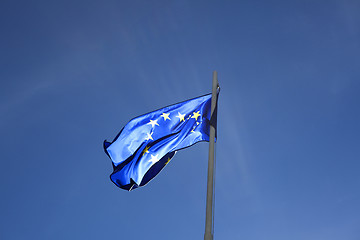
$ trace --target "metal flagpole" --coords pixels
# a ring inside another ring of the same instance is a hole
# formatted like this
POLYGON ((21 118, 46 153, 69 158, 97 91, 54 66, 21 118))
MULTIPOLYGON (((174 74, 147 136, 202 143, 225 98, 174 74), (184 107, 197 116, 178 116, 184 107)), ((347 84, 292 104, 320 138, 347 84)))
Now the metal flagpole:
POLYGON ((214 183, 214 158, 215 136, 215 124, 216 120, 214 121, 213 117, 216 117, 216 113, 217 95, 218 80, 217 79, 217 72, 215 71, 213 72, 212 89, 211 112, 211 117, 209 147, 208 170, 207 188, 206 209, 206 214, 205 231, 204 240, 213 240, 213 203, 214 197, 213 193, 214 183))

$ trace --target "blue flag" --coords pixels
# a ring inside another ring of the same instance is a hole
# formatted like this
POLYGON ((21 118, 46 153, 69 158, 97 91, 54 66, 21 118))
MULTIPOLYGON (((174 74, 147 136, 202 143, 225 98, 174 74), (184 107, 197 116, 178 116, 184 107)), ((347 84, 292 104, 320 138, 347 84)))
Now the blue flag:
POLYGON ((104 149, 106 153, 112 161, 114 170, 110 177, 115 184, 122 189, 131 190, 146 184, 152 179, 167 165, 178 150, 188 147, 200 141, 209 141, 210 124, 216 126, 216 110, 211 117, 211 93, 203 96, 165 107, 132 119, 120 132, 112 142, 104 141, 104 149))

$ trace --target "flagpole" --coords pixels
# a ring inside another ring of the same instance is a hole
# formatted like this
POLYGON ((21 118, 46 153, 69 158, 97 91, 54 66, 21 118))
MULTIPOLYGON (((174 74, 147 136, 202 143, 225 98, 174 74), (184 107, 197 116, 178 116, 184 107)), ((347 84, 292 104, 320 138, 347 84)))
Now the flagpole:
POLYGON ((212 118, 217 116, 215 115, 213 116, 214 112, 216 114, 215 109, 216 111, 217 97, 217 86, 218 88, 217 72, 215 71, 213 72, 212 89, 211 111, 210 130, 209 149, 208 168, 207 189, 206 208, 206 212, 205 231, 204 240, 213 240, 213 204, 214 196, 213 192, 214 188, 214 157, 215 135, 215 125, 216 121, 212 118))

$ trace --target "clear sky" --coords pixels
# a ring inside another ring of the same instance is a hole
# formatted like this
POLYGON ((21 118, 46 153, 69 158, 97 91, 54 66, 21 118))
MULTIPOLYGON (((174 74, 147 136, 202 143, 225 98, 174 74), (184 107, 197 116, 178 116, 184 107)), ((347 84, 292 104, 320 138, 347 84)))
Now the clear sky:
POLYGON ((359 0, 237 1, 137 1, 101 0, 19 1, 0 2, 0 170, 1 197, 0 202, 0 239, 135 239, 203 239, 205 220, 205 205, 208 143, 200 143, 177 154, 169 165, 147 186, 130 192, 118 188, 108 179, 112 169, 111 162, 102 150, 103 139, 112 140, 118 132, 131 118, 167 105, 211 92, 212 71, 217 69, 221 88, 219 103, 216 183, 215 239, 278 240, 360 240, 360 13, 359 0))

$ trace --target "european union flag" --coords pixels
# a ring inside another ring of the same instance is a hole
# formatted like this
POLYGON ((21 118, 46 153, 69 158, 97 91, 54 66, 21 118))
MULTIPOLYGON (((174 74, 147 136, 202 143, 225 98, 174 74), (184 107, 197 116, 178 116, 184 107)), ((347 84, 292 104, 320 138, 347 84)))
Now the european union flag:
POLYGON ((215 125, 216 117, 216 111, 211 118, 211 93, 203 96, 165 107, 132 119, 120 132, 111 143, 104 140, 104 149, 106 153, 112 161, 114 170, 110 177, 115 184, 122 189, 131 190, 146 184, 152 179, 167 165, 178 150, 188 147, 200 141, 209 141, 210 123, 215 125))

